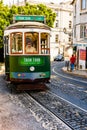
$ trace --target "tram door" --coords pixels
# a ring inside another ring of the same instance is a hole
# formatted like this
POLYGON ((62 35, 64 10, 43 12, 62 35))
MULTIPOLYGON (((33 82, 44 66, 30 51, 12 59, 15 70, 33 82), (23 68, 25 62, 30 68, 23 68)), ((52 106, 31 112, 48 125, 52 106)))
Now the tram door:
POLYGON ((9 73, 9 36, 4 36, 4 52, 5 64, 5 73, 9 73))
POLYGON ((87 46, 86 48, 86 70, 87 68, 87 46))

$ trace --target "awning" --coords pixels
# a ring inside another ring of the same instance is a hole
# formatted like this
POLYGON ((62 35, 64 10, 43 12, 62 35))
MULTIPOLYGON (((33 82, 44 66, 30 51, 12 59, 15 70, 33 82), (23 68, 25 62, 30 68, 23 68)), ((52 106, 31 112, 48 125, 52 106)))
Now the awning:
POLYGON ((79 43, 74 43, 73 46, 78 46, 87 47, 87 44, 79 43))

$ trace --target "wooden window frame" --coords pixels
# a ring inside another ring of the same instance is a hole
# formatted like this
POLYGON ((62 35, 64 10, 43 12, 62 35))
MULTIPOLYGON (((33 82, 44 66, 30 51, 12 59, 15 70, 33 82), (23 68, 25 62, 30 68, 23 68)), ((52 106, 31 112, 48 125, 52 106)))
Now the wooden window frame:
POLYGON ((10 53, 13 54, 23 54, 23 33, 21 32, 13 32, 11 33, 10 34, 10 53), (19 52, 12 52, 12 34, 16 33, 14 34, 18 33, 22 34, 22 52, 18 51, 19 52))

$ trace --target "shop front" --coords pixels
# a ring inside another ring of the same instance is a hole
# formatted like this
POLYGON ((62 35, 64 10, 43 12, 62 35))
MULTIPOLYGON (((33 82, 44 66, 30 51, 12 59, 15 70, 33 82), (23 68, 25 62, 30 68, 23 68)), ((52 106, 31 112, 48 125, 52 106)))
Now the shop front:
POLYGON ((78 44, 73 44, 73 51, 76 56, 77 63, 76 61, 77 65, 77 69, 82 69, 83 70, 87 69, 87 44, 79 43, 81 44, 76 43, 78 44))

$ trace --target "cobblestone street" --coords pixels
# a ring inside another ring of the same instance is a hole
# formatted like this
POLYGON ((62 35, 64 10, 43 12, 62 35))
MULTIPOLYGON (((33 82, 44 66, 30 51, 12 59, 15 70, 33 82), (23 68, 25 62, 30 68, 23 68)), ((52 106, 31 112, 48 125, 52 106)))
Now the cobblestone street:
POLYGON ((36 121, 36 120, 33 116, 31 112, 30 112, 28 108, 28 111, 22 103, 21 103, 17 97, 17 95, 13 94, 11 94, 9 88, 8 89, 4 80, 3 81, 3 77, 4 76, 0 75, 0 130, 44 130, 46 129, 42 127, 41 123, 36 121))
POLYGON ((85 109, 87 100, 86 99, 86 89, 85 85, 84 87, 77 86, 60 79, 60 78, 55 75, 52 75, 51 81, 49 85, 48 83, 48 87, 52 93, 48 94, 50 92, 44 92, 40 93, 40 92, 33 93, 33 96, 35 93, 35 97, 33 98, 37 98, 39 102, 38 103, 34 103, 34 100, 31 100, 31 98, 22 93, 16 94, 18 93, 13 92, 12 94, 9 87, 9 85, 7 85, 5 80, 4 77, 4 69, 3 65, 1 68, 2 68, 0 72, 0 130, 25 130, 23 129, 30 130, 62 130, 62 129, 66 130, 70 130, 72 129, 68 127, 58 118, 54 116, 52 116, 52 113, 55 113, 54 115, 59 115, 60 118, 62 117, 64 120, 77 130, 83 130, 83 126, 85 130, 87 129, 87 119, 86 114, 87 114, 85 109), (41 102, 42 105, 43 103, 44 108, 47 107, 49 111, 51 110, 52 112, 51 114, 41 106, 37 104, 41 102), (70 102, 63 101, 60 99, 69 100, 72 102, 72 98, 74 102, 69 105, 68 103, 70 102), (77 102, 80 102, 81 107, 80 106, 78 107, 73 104, 77 102), (74 107, 71 107, 71 105, 74 105, 74 107), (63 96, 61 99, 60 96, 63 96), (81 106, 82 107, 84 108, 82 110, 81 106), (40 98, 40 102, 39 100, 40 98))

